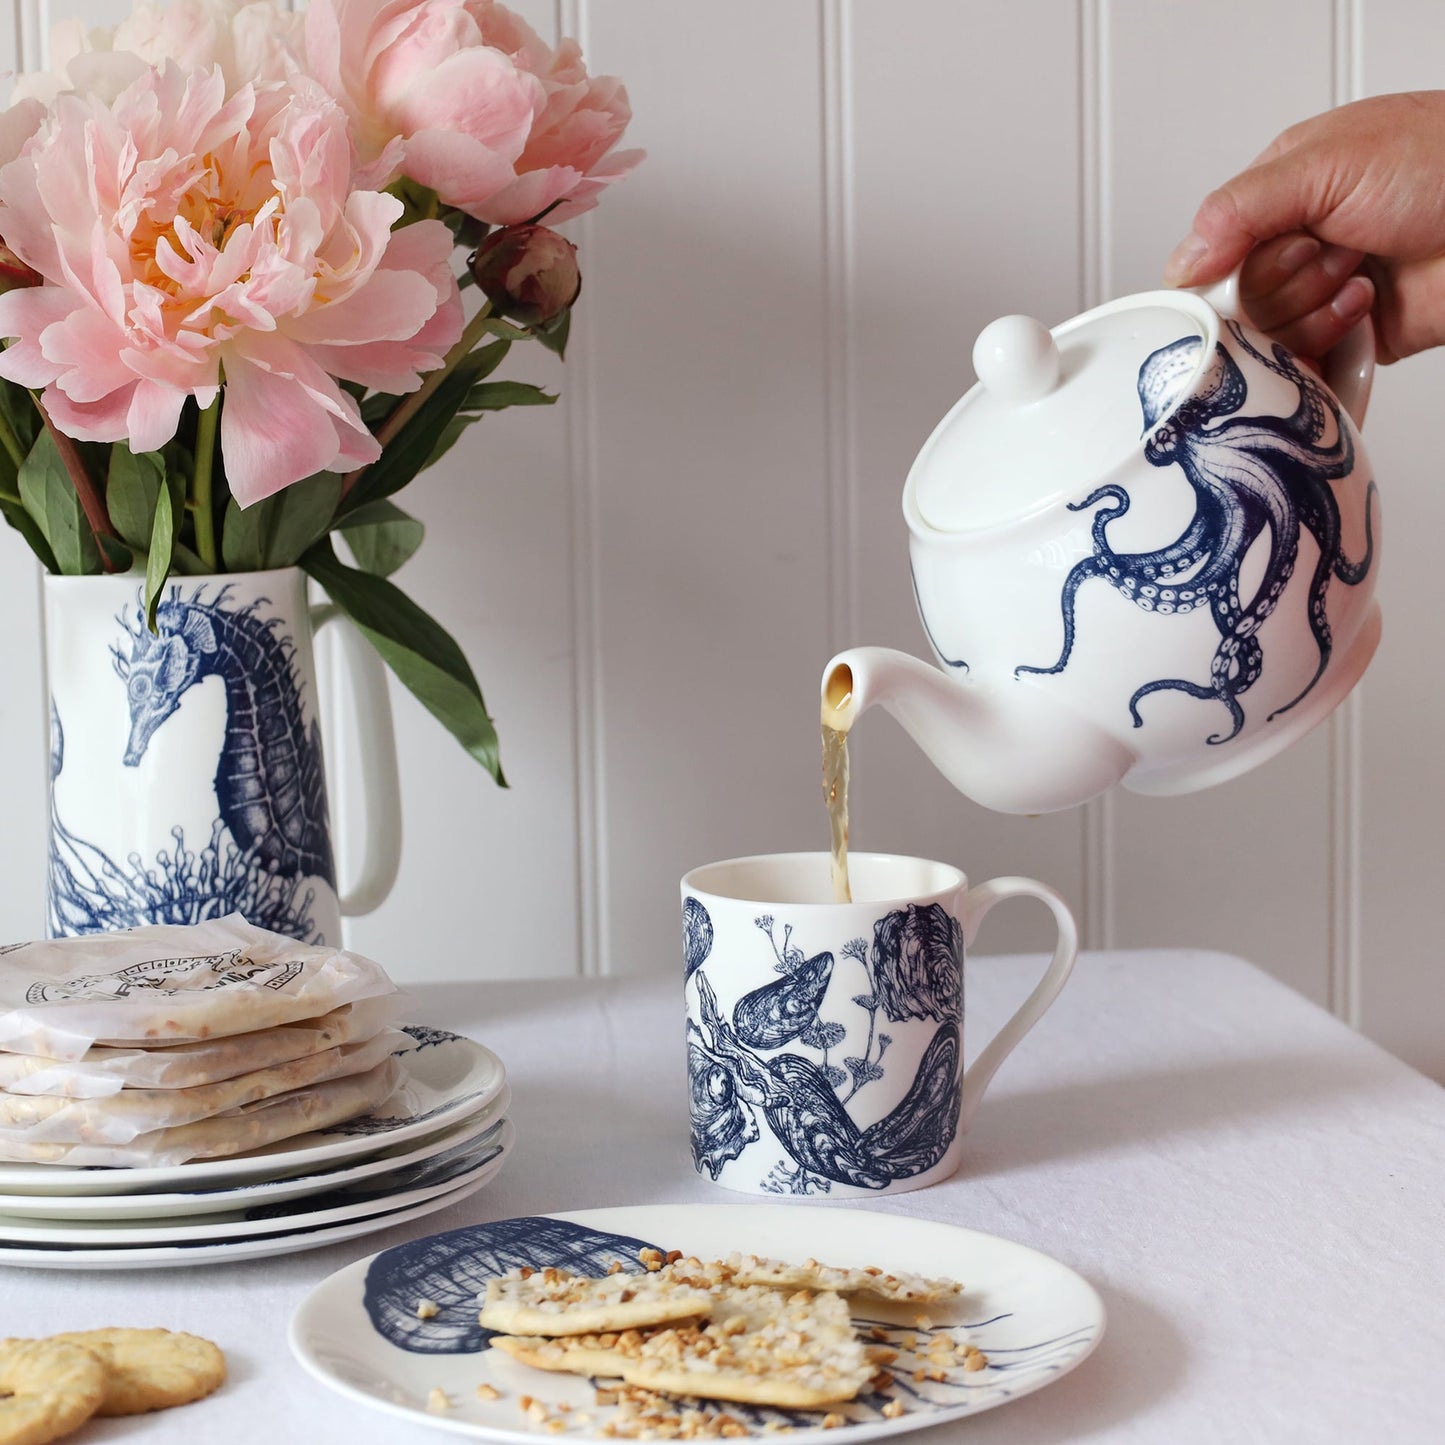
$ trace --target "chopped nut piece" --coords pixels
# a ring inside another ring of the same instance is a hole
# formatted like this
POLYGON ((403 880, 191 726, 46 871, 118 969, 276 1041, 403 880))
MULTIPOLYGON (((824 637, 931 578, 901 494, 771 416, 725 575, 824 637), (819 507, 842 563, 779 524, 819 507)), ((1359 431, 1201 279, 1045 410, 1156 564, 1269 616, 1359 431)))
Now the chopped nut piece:
POLYGON ((914 1316, 914 1324, 920 1330, 925 1332, 931 1330, 932 1326, 932 1320, 928 1315, 920 1313, 914 1316))
POLYGON ((429 1392, 426 1409, 433 1413, 447 1410, 451 1408, 451 1402, 446 1392, 439 1387, 433 1387, 429 1392))
POLYGON ((846 1424, 846 1419, 842 1414, 835 1412, 831 1412, 824 1416, 822 1423, 822 1428, 827 1429, 833 1429, 838 1428, 846 1424))
POLYGON ((988 1363, 987 1357, 980 1351, 974 1350, 973 1353, 967 1354, 964 1361, 963 1367, 966 1372, 976 1372, 987 1367, 988 1363))
POLYGON ((882 1408, 881 1413, 888 1418, 898 1418, 905 1413, 905 1406, 902 1400, 896 1398, 887 1402, 882 1408))
POLYGON ((483 1401, 490 1402, 495 1401, 501 1398, 501 1393, 491 1382, 483 1382, 476 1387, 475 1393, 477 1398, 483 1401))
POLYGON ((435 1302, 428 1299, 423 1299, 417 1302, 415 1313, 419 1319, 432 1319, 440 1313, 440 1308, 435 1302))

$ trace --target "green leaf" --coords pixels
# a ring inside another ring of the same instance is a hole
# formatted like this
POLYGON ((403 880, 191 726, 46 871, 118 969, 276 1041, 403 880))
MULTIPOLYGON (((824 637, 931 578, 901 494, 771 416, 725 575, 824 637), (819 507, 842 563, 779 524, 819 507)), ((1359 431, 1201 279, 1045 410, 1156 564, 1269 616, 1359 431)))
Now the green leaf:
POLYGON ((179 477, 168 477, 157 496, 146 571, 144 598, 148 628, 154 633, 156 629, 156 609, 171 569, 180 520, 183 516, 184 500, 184 480, 179 477))
POLYGON ((164 458, 158 453, 135 454, 122 442, 111 447, 106 488, 106 507, 114 526, 121 538, 139 550, 145 551, 150 545, 158 497, 166 474, 164 458))
POLYGON ((411 481, 428 464, 439 438, 462 404, 473 379, 464 362, 442 382, 385 448, 381 457, 368 468, 343 505, 343 513, 348 515, 367 503, 389 496, 411 481))
POLYGON ((346 566, 338 560, 329 538, 324 538, 303 557, 302 566, 326 591, 334 603, 352 619, 406 687, 452 732, 469 754, 485 766, 500 785, 506 786, 498 755, 498 738, 473 672, 455 641, 434 619, 386 579, 346 566))
POLYGON ((49 432, 42 430, 17 474, 19 494, 26 510, 37 525, 49 545, 60 572, 67 575, 90 575, 100 571, 100 554, 74 486, 49 432))
POLYGON ((33 517, 18 503, 8 498, 0 498, 0 513, 13 529, 19 532, 49 573, 59 575, 60 568, 46 538, 33 517))
POLYGON ((526 328, 514 324, 499 317, 492 317, 483 323, 483 330, 487 333, 509 341, 527 340, 533 336, 533 332, 526 328))
POLYGON ((0 379, 0 412, 23 451, 28 453, 41 429, 39 415, 29 392, 24 388, 7 380, 0 379))
POLYGON ((322 472, 292 484, 263 503, 275 507, 275 521, 264 559, 267 569, 294 565, 305 552, 329 530, 340 499, 343 477, 338 473, 322 472))
POLYGON ((103 564, 108 562, 111 573, 123 573, 129 571, 135 562, 134 554, 137 550, 144 556, 144 548, 132 549, 117 537, 97 534, 96 540, 103 556, 103 564))
POLYGON ((561 357, 565 357, 565 350, 570 333, 572 311, 569 306, 560 316, 536 331, 536 338, 544 347, 561 357))
POLYGON ((470 426, 481 418, 474 416, 468 416, 459 412, 446 426, 439 437, 433 450, 422 470, 428 469, 446 455, 470 426))
MULTIPOLYGON (((494 372, 505 358, 511 347, 511 341, 500 340, 478 348, 460 361, 454 372, 465 370, 472 381, 478 381, 494 372)), ((404 397, 383 393, 374 393, 361 402, 361 411, 364 422, 374 431, 380 427, 396 408, 404 402, 404 397)))
POLYGON ((273 513, 265 500, 243 510, 231 496, 223 514, 221 534, 221 551, 224 568, 229 572, 265 570, 265 557, 269 543, 273 513))
POLYGON ((558 399, 558 395, 548 393, 538 386, 516 381, 478 382, 470 388, 460 410, 469 414, 523 405, 554 405, 558 399))
POLYGON ((340 498, 342 478, 336 473, 324 472, 298 482, 242 510, 233 497, 228 501, 222 524, 221 549, 224 566, 231 571, 265 570, 294 565, 305 551, 329 530, 340 498))
POLYGON ((379 576, 389 576, 397 570, 416 552, 424 537, 424 525, 388 500, 379 500, 357 510, 348 517, 341 531, 359 567, 366 572, 379 576))

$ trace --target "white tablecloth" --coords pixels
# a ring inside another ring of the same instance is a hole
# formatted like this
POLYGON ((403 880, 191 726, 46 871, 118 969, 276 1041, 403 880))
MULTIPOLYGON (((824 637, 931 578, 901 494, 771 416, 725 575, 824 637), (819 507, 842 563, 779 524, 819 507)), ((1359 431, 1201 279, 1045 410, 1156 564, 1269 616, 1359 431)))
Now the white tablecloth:
MULTIPOLYGON (((967 1422, 910 1436, 924 1442, 1096 1442, 1438 1445, 1445 1437, 1445 1092, 1246 963, 1210 952, 1158 951, 1085 955, 1057 1005, 998 1074, 970 1137, 964 1170, 949 1183, 865 1206, 981 1228, 1038 1248, 1069 1264, 1098 1287, 1110 1316, 1103 1344, 1077 1371, 1038 1393, 967 1422)), ((516 1151, 500 1179, 468 1201, 418 1222, 322 1251, 227 1266, 87 1275, 0 1268, 0 1336, 124 1324, 192 1330, 224 1345, 232 1380, 211 1400, 147 1419, 92 1422, 76 1441, 311 1442, 362 1445, 448 1438, 352 1404, 315 1383, 290 1358, 284 1335, 291 1309, 327 1274, 386 1245, 476 1221, 590 1206, 734 1198, 694 1174, 688 1152, 678 977, 417 987, 416 1018, 480 1037, 507 1060, 515 1092, 516 1151)), ((1031 984, 1041 959, 970 959, 967 1033, 971 1055, 1031 984)))

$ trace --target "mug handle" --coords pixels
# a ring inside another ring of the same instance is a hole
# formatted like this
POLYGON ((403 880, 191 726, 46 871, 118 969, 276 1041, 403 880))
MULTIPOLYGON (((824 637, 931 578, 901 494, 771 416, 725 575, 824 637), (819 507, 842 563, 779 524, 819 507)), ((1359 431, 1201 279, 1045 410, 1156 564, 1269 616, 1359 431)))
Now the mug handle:
POLYGON ((1042 882, 1023 877, 1003 876, 968 889, 963 899, 962 916, 965 950, 970 949, 983 918, 994 905, 1007 898, 1025 896, 1041 899, 1053 913, 1059 934, 1052 958, 1039 984, 964 1073, 961 1090, 959 1132, 967 1132, 984 1093, 1001 1063, 1050 1007, 1070 975, 1079 951, 1078 927, 1073 915, 1062 896, 1042 882))
POLYGON ((332 603, 312 608, 313 635, 318 636, 324 627, 336 623, 342 672, 349 680, 358 726, 365 842, 361 865, 352 887, 338 895, 341 915, 356 916, 374 911, 387 898, 398 876, 401 853, 402 820, 398 765, 388 683, 384 662, 351 621, 332 603))
MULTIPOLYGON (((1323 379, 1339 399, 1357 427, 1362 427, 1370 398, 1376 362, 1376 346, 1372 320, 1368 313, 1333 347, 1324 360, 1323 379)), ((1241 266, 1224 279, 1210 286, 1198 288, 1197 293, 1223 317, 1254 326, 1243 307, 1239 293, 1241 266)))

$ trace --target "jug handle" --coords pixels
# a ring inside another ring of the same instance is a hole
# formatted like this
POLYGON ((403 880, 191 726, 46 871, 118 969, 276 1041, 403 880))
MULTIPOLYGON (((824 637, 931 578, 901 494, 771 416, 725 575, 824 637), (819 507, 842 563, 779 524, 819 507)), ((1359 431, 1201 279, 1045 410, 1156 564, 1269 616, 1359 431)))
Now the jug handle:
POLYGON ((1042 900, 1052 912, 1059 933, 1051 960, 1040 982, 964 1073, 960 1101, 959 1132, 968 1131, 983 1095, 999 1066, 1053 1003, 1071 973, 1079 951, 1078 925, 1064 898, 1045 884, 1025 877, 1009 876, 994 879, 967 889, 961 910, 966 956, 985 914, 997 903, 1012 897, 1033 897, 1042 900))
POLYGON ((354 701, 351 711, 358 725, 364 850, 356 879, 344 893, 338 888, 340 913, 344 916, 358 916, 375 910, 387 898, 398 876, 401 853, 402 823, 398 765, 387 675, 384 662, 349 619, 329 602, 312 608, 313 632, 319 636, 322 628, 335 623, 342 664, 340 671, 348 678, 354 701))
MULTIPOLYGON (((1323 379, 1339 399, 1357 426, 1362 428, 1370 397, 1376 362, 1376 347, 1372 320, 1368 314, 1351 328, 1324 358, 1323 379)), ((1197 293, 1223 317, 1254 326, 1243 307, 1239 292, 1240 267, 1227 277, 1208 287, 1198 288, 1197 293)))

